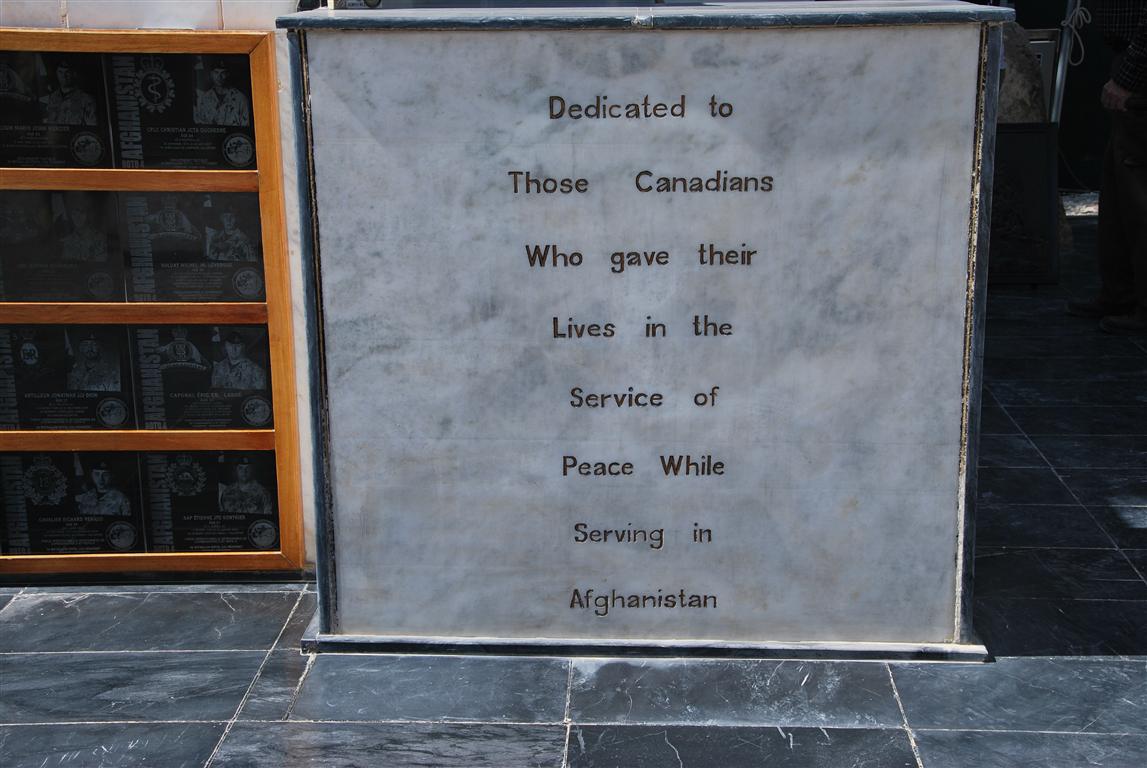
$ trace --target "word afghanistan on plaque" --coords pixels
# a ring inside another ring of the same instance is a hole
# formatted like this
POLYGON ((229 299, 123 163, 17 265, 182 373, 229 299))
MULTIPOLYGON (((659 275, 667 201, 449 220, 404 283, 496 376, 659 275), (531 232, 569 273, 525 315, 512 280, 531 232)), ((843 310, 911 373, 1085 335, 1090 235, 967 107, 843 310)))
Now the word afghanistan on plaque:
POLYGON ((0 453, 0 476, 3 480, 4 539, 0 551, 4 554, 71 554, 140 552, 145 550, 137 459, 135 453, 113 452, 89 453, 54 453, 0 453))
POLYGON ((131 301, 259 301, 265 297, 258 195, 253 193, 120 193, 128 257, 128 296, 131 301))
POLYGON ((219 452, 147 453, 140 455, 144 470, 148 515, 150 551, 189 552, 263 550, 278 549, 279 539, 274 452, 219 452))
POLYGON ((266 329, 259 326, 174 326, 138 327, 133 329, 134 350, 137 356, 136 383, 139 398, 141 427, 148 429, 183 428, 199 429, 271 428, 273 420, 270 384, 268 339, 266 329))
POLYGON ((256 152, 252 111, 250 65, 247 55, 151 54, 89 54, 0 51, 0 165, 14 167, 240 169, 255 168, 256 152))
POLYGON ((127 332, 122 326, 76 325, 0 326, 0 389, 0 429, 128 429, 135 426, 127 332))
POLYGON ((106 111, 107 101, 100 54, 0 51, 0 165, 20 167, 109 167, 112 162, 109 128, 106 111))
POLYGON ((26 300, 124 301, 123 257, 120 250, 116 193, 83 191, 1 191, 0 196, 0 299, 12 301, 26 300))

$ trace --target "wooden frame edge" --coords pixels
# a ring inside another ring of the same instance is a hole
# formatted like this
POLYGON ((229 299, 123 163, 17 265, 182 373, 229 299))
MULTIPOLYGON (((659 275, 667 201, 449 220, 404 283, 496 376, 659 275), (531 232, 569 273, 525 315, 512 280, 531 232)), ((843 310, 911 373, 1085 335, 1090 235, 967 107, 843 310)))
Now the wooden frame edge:
POLYGON ((30 325, 78 324, 123 324, 140 325, 191 324, 263 324, 268 320, 267 304, 250 302, 215 303, 151 302, 109 302, 105 303, 63 302, 12 302, 0 304, 0 323, 30 325))
POLYGON ((215 451, 238 450, 271 450, 275 447, 274 430, 137 430, 0 430, 0 452, 144 451, 215 451))
POLYGON ((282 177, 281 141, 277 98, 279 87, 275 63, 275 36, 268 32, 250 54, 253 111, 256 133, 256 151, 262 171, 259 177, 259 201, 262 227, 267 304, 267 324, 270 356, 272 396, 276 426, 274 436, 277 478, 281 552, 299 568, 303 567, 305 559, 297 398, 295 374, 293 311, 282 177))
POLYGON ((0 168, 0 190, 69 190, 179 192, 188 191, 219 192, 257 192, 259 185, 259 171, 136 169, 74 169, 52 168, 6 168, 0 168))
POLYGON ((260 43, 266 33, 246 31, 150 30, 53 29, 0 27, 0 50, 23 51, 54 51, 108 53, 205 53, 212 54, 235 53, 250 54, 260 43))
POLYGON ((236 552, 108 554, 0 555, 0 573, 34 574, 151 571, 302 570, 305 559, 303 535, 294 354, 293 314, 286 237, 273 32, 46 30, 0 28, 0 50, 111 53, 231 53, 247 55, 251 78, 258 171, 190 171, 155 169, 101 169, 5 168, 0 171, 0 189, 85 189, 115 191, 257 191, 263 234, 267 303, 114 303, 22 302, 0 306, 0 322, 37 324, 74 322, 101 323, 213 322, 266 324, 269 339, 275 430, 0 431, 0 451, 161 450, 275 450, 281 547, 277 552, 236 552))
POLYGON ((204 553, 194 552, 54 555, 0 555, 0 574, 50 574, 149 571, 177 572, 182 571, 250 571, 301 570, 293 558, 287 556, 282 551, 264 552, 241 551, 204 553))

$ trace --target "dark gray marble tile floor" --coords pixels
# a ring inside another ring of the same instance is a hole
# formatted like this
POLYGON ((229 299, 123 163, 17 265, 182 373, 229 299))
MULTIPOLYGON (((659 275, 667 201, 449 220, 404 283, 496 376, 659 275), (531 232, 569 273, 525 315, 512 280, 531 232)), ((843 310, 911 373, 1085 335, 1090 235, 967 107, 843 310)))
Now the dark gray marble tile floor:
MULTIPOLYGON (((142 766, 236 768, 452 768, 737 768, 741 766, 917 768, 1142 768, 1147 762, 1147 340, 1103 337, 1092 322, 1062 315, 1062 288, 1009 288, 990 294, 981 452, 975 625, 996 660, 981 664, 808 661, 373 655, 307 657, 299 652, 300 638, 317 605, 313 588, 299 583, 0 588, 0 767, 9 768, 142 766)), ((1070 262, 1073 287, 1087 274, 1070 262)), ((1094 242, 1094 233, 1083 229, 1076 242, 1094 242)))

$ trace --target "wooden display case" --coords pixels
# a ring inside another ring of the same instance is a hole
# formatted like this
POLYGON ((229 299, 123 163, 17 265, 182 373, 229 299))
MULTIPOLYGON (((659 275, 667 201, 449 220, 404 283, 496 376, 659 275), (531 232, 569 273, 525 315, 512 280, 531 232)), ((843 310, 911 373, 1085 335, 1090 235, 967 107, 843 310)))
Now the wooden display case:
MULTIPOLYGON (((243 55, 249 61, 250 110, 257 170, 118 168, 0 167, 0 190, 66 190, 166 193, 256 193, 263 262, 263 301, 0 301, 0 325, 38 326, 69 324, 130 326, 139 324, 166 325, 262 326, 267 330, 272 428, 230 429, 10 429, 0 432, 0 452, 97 452, 274 451, 275 496, 278 519, 278 546, 274 550, 141 552, 82 554, 0 554, 0 574, 27 574, 180 571, 198 572, 300 570, 304 564, 290 290, 285 237, 273 35, 241 32, 50 31, 0 29, 0 52, 119 54, 158 54, 243 55)), ((110 100, 106 104, 109 125, 113 110, 110 100)))

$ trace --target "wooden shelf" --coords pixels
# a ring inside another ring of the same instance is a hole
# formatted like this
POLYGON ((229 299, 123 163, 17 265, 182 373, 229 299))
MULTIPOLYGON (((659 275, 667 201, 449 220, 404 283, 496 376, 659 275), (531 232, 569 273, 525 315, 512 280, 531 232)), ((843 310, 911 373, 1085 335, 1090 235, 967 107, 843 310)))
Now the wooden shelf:
POLYGON ((238 302, 230 303, 139 302, 127 303, 9 302, 0 304, 0 324, 199 324, 210 325, 265 324, 268 319, 267 304, 238 302))
POLYGON ((140 430, 18 430, 0 431, 0 451, 164 451, 274 450, 275 446, 274 430, 140 430))
POLYGON ((0 555, 0 573, 25 573, 29 574, 178 571, 198 571, 203 572, 265 570, 300 570, 301 563, 280 551, 270 552, 153 553, 53 555, 0 555))
POLYGON ((226 171, 135 169, 72 169, 50 168, 1 168, 0 173, 0 189, 17 190, 71 190, 169 192, 199 191, 206 192, 255 192, 259 190, 259 171, 226 171))
POLYGON ((235 53, 250 54, 268 37, 267 33, 234 31, 204 32, 185 30, 160 31, 138 30, 105 31, 60 29, 9 29, 0 29, 0 50, 25 51, 55 51, 109 53, 189 53, 212 54, 235 53))

